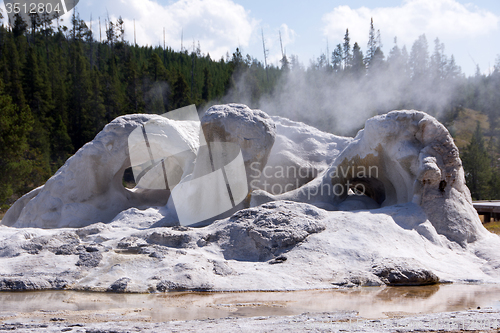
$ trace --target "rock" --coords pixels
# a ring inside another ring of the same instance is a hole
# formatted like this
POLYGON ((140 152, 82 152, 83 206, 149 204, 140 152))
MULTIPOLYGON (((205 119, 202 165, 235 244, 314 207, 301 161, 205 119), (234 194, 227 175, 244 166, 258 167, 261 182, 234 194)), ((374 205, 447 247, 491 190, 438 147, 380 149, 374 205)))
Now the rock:
POLYGON ((184 273, 179 272, 175 275, 173 280, 163 280, 156 284, 156 290, 163 292, 168 291, 182 291, 186 290, 199 291, 209 291, 213 289, 213 285, 201 277, 199 272, 193 271, 192 272, 184 273))
POLYGON ((43 250, 47 250, 52 252, 61 254, 63 252, 72 252, 75 247, 80 243, 80 240, 76 233, 72 232, 62 232, 55 236, 40 236, 31 238, 21 245, 21 248, 30 254, 37 254, 43 250))
POLYGON ((386 285, 395 286, 412 286, 427 285, 439 283, 439 278, 431 271, 422 267, 421 263, 416 260, 409 258, 394 258, 396 259, 385 260, 380 263, 376 264, 372 267, 372 272, 382 280, 386 285))
POLYGON ((78 246, 75 251, 79 255, 79 259, 75 265, 88 268, 93 268, 98 266, 103 258, 103 254, 99 252, 99 248, 96 246, 78 246))
POLYGON ((287 257, 282 255, 281 255, 267 262, 270 264, 277 264, 285 262, 287 259, 287 257))
POLYGON ((102 254, 98 253, 83 253, 79 254, 79 260, 76 264, 76 266, 81 266, 89 268, 92 268, 97 267, 102 259, 102 254))
POLYGON ((53 289, 62 289, 67 286, 67 281, 61 278, 47 279, 43 277, 24 277, 20 277, 0 278, 0 291, 31 291, 53 289))
POLYGON ((113 283, 108 289, 108 291, 113 292, 125 292, 128 284, 131 280, 130 278, 123 277, 113 283))
POLYGON ((110 227, 117 226, 129 226, 133 228, 142 229, 146 229, 151 227, 165 217, 160 213, 158 208, 151 208, 145 209, 131 208, 126 210, 119 213, 109 224, 110 227))
POLYGON ((120 240, 117 245, 117 248, 122 249, 133 250, 137 250, 142 247, 147 246, 148 244, 144 239, 133 236, 131 237, 125 237, 120 240))
POLYGON ((182 248, 189 247, 192 240, 191 235, 187 232, 172 230, 166 231, 154 231, 149 234, 146 239, 147 243, 151 244, 155 244, 164 246, 178 248, 182 248))
POLYGON ((323 231, 326 227, 322 221, 326 216, 323 212, 310 206, 284 202, 272 202, 257 208, 247 209, 237 212, 227 221, 216 223, 210 230, 216 229, 218 230, 207 238, 217 242, 223 251, 225 260, 235 259, 239 260, 266 261, 287 251, 306 239, 309 235, 323 231))

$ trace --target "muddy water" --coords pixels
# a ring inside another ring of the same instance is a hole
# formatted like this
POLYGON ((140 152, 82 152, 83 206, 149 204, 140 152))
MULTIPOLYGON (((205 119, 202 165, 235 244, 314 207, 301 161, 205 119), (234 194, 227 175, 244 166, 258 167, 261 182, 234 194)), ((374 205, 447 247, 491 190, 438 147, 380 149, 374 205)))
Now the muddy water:
POLYGON ((465 310, 478 307, 500 309, 500 285, 465 285, 452 284, 421 287, 401 287, 363 288, 348 290, 324 290, 285 292, 200 293, 184 292, 160 294, 118 294, 63 291, 0 293, 0 321, 7 322, 29 320, 66 320, 88 322, 95 322, 113 320, 133 320, 157 322, 175 320, 185 320, 215 318, 281 315, 294 315, 306 312, 319 312, 345 310, 358 312, 360 317, 369 318, 382 318, 404 316, 414 314, 465 310))

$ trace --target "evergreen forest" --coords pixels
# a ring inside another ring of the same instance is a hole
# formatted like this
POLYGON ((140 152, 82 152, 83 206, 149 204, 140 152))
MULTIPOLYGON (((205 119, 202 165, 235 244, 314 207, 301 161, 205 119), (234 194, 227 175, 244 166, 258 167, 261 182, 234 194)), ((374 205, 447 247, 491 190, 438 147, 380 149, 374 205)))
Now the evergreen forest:
POLYGON ((204 53, 199 45, 177 51, 169 47, 133 45, 124 39, 125 27, 122 20, 104 22, 106 33, 98 37, 75 12, 68 25, 34 16, 30 28, 18 15, 10 25, 3 20, 0 29, 0 205, 4 212, 19 196, 41 185, 74 153, 97 134, 108 123, 120 115, 135 113, 161 114, 194 103, 200 112, 217 103, 239 102, 275 115, 283 115, 318 127, 323 130, 342 135, 354 135, 368 117, 397 109, 418 109, 434 115, 447 126, 460 149, 468 185, 475 200, 500 199, 500 57, 496 59, 495 69, 484 75, 479 68, 474 76, 465 76, 452 56, 446 55, 444 45, 436 38, 430 47, 425 35, 421 35, 409 49, 398 46, 397 39, 385 55, 379 32, 375 29, 374 22, 367 22, 369 40, 366 47, 351 41, 347 29, 344 38, 330 53, 328 49, 305 67, 296 56, 283 54, 280 62, 267 66, 250 55, 244 56, 238 48, 217 60, 204 53))

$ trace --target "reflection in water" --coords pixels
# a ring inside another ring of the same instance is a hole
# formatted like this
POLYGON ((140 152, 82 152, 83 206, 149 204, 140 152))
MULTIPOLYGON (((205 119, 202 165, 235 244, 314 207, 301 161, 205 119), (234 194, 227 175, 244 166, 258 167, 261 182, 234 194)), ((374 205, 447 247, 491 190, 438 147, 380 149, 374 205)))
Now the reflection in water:
POLYGON ((464 285, 453 284, 416 287, 372 287, 349 290, 322 290, 287 292, 248 292, 204 293, 184 292, 149 294, 123 294, 76 292, 72 291, 14 292, 0 292, 0 320, 22 316, 34 318, 57 314, 64 316, 69 320, 73 319, 83 321, 105 321, 111 319, 161 321, 203 319, 210 318, 282 315, 294 315, 306 312, 323 312, 344 310, 349 311, 357 311, 362 318, 378 318, 423 313, 454 311, 465 310, 471 308, 500 307, 500 285, 464 285))

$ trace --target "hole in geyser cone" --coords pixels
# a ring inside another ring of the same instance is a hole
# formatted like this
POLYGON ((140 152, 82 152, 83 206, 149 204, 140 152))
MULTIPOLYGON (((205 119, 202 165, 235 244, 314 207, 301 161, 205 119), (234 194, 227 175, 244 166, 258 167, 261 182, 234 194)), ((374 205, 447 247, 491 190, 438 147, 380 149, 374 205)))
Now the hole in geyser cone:
POLYGON ((350 189, 356 194, 364 195, 376 201, 378 205, 382 205, 386 198, 385 187, 383 183, 379 180, 375 178, 355 178, 350 181, 351 185, 350 184, 350 189))
POLYGON ((132 169, 132 167, 128 167, 130 168, 125 169, 122 179, 122 183, 125 188, 130 189, 134 188, 137 184, 136 184, 132 169))
POLYGON ((381 181, 375 178, 355 178, 350 180, 349 181, 349 187, 348 194, 340 206, 341 210, 353 210, 376 209, 381 207, 386 198, 385 186, 381 181))

